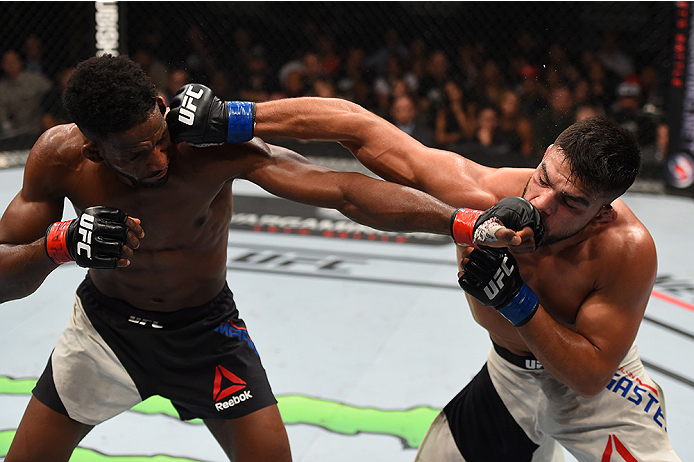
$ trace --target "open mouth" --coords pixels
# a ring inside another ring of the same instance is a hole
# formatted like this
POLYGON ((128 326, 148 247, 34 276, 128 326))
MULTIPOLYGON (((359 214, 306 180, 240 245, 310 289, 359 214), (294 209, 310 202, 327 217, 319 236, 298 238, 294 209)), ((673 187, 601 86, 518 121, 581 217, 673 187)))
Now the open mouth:
POLYGON ((162 170, 157 174, 149 178, 149 179, 154 180, 158 180, 163 178, 168 172, 168 166, 162 170))

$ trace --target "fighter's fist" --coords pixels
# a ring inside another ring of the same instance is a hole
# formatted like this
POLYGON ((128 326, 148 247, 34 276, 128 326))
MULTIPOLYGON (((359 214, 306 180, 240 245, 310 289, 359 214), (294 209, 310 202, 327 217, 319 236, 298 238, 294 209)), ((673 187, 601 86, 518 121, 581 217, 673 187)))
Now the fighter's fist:
POLYGON ((166 118, 172 141, 176 143, 187 142, 195 146, 206 146, 249 141, 253 136, 253 131, 255 119, 255 102, 223 101, 214 95, 211 89, 203 85, 197 84, 187 84, 180 88, 170 103, 170 110, 166 118))
POLYGON ((539 305, 537 296, 524 282, 521 277, 516 260, 507 249, 491 249, 483 246, 474 250, 469 254, 467 262, 463 268, 463 273, 459 278, 459 284, 463 290, 487 306, 492 306, 516 327, 523 325, 529 321, 535 313, 539 305))
POLYGON ((522 244, 523 248, 514 247, 514 250, 533 251, 539 244, 544 234, 544 228, 540 213, 531 203, 521 197, 507 197, 502 199, 495 205, 484 211, 463 208, 456 211, 452 219, 452 234, 456 242, 471 245, 491 245, 498 248, 504 244, 516 246, 522 244), (528 245, 525 238, 517 244, 512 240, 516 233, 522 231, 526 226, 532 230, 534 242, 530 242, 530 247, 525 249, 528 245), (500 240, 501 244, 493 245, 500 240))
POLYGON ((51 260, 58 264, 74 261, 80 266, 90 268, 109 269, 119 267, 119 261, 125 252, 124 247, 129 246, 127 252, 132 253, 131 249, 139 246, 139 240, 143 235, 139 222, 134 220, 118 209, 110 207, 97 206, 88 208, 75 220, 54 223, 47 229, 45 243, 46 252, 51 260))

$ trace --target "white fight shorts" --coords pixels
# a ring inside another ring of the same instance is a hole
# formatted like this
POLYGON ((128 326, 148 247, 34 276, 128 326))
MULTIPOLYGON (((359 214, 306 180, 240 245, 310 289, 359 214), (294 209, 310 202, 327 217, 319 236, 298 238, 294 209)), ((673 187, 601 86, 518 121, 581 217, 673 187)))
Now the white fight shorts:
POLYGON ((433 422, 417 454, 415 462, 538 462, 563 461, 562 445, 580 462, 680 462, 667 437, 663 390, 647 375, 634 343, 616 372, 604 391, 592 398, 583 398, 553 377, 532 357, 520 357, 495 345, 489 354, 487 364, 462 392, 450 402, 433 422))

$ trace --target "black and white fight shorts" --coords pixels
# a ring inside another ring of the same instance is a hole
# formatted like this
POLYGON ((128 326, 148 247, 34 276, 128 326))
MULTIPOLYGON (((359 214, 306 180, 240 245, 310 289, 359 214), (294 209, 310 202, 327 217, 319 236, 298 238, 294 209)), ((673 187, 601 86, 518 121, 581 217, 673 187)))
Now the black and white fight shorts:
POLYGON ((33 393, 38 400, 52 409, 84 424, 96 425, 130 408, 150 396, 159 395, 170 400, 182 419, 235 419, 277 403, 256 349, 238 312, 231 292, 227 285, 210 303, 167 313, 141 310, 101 294, 88 276, 78 287, 72 316, 66 329, 62 334, 33 393))
POLYGON ((645 372, 634 343, 605 389, 595 397, 583 398, 549 374, 533 356, 518 356, 496 345, 489 353, 487 363, 477 375, 443 410, 432 423, 419 449, 415 462, 556 462, 564 460, 562 446, 580 462, 636 461, 641 462, 680 462, 667 437, 663 391, 645 372))

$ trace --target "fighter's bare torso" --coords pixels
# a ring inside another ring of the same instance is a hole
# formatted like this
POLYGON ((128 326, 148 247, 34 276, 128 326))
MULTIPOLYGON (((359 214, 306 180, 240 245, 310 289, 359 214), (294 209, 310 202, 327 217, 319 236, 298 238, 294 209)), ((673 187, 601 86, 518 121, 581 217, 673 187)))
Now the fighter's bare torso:
MULTIPOLYGON (((66 125, 54 129, 45 145, 50 147, 50 151, 36 153, 34 160, 41 171, 38 181, 51 183, 50 190, 62 204, 62 196, 66 197, 78 211, 96 205, 115 207, 140 220, 145 233, 129 266, 112 270, 91 269, 90 274, 98 288, 106 295, 123 300, 141 309, 171 311, 190 306, 198 306, 208 301, 222 289, 226 276, 226 250, 229 224, 232 213, 232 179, 244 169, 244 154, 259 154, 263 149, 246 144, 226 147, 237 157, 214 155, 207 149, 204 154, 186 144, 172 145, 168 148, 169 160, 168 180, 162 187, 148 188, 127 184, 106 165, 86 159, 81 151, 86 139, 75 126, 66 125)), ((28 164, 27 171, 30 182, 33 174, 32 165, 28 164)))
MULTIPOLYGON (((589 226, 576 236, 547 247, 540 247, 536 252, 515 255, 524 281, 537 295, 544 309, 560 324, 573 331, 581 331, 581 324, 577 322, 585 301, 591 297, 600 297, 600 290, 611 285, 617 272, 626 270, 622 262, 634 258, 633 252, 652 249, 653 243, 648 231, 625 204, 619 199, 611 203, 618 218, 607 226, 589 226)), ((489 331, 491 338, 498 344, 519 355, 531 354, 517 329, 491 307, 484 306, 474 298, 467 296, 475 320, 489 331)), ((650 271, 650 258, 646 258, 647 263, 643 270, 650 271)), ((637 311, 642 315, 640 307, 634 306, 634 316, 637 311)))

